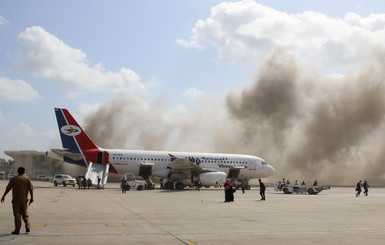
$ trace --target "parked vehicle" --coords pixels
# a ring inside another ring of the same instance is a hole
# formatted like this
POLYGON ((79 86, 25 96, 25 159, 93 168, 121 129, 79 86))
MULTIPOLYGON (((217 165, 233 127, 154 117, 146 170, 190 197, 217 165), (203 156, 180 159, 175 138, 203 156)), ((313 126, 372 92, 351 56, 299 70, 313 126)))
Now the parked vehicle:
POLYGON ((76 179, 69 175, 60 174, 56 174, 53 180, 53 182, 54 186, 63 185, 64 187, 68 185, 72 185, 74 187, 76 183, 76 179))
POLYGON ((12 179, 14 177, 18 175, 10 173, 8 176, 8 179, 12 179))
POLYGON ((44 176, 45 175, 40 175, 36 177, 36 180, 46 181, 50 181, 50 177, 44 176))

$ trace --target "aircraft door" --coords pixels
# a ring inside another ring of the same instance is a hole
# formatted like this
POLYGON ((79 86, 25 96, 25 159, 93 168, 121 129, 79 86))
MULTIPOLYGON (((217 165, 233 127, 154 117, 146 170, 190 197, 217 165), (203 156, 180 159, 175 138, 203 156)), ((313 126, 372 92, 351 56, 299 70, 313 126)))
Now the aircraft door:
POLYGON ((256 166, 257 164, 255 159, 250 159, 249 164, 249 170, 256 170, 256 166))
POLYGON ((146 164, 141 164, 139 171, 139 176, 146 177, 151 176, 152 174, 152 168, 154 164, 152 163, 144 163, 146 164))
POLYGON ((238 168, 230 168, 229 171, 229 173, 227 177, 229 179, 236 179, 238 178, 240 173, 240 169, 238 168))
POLYGON ((97 163, 103 163, 107 164, 109 161, 109 153, 105 151, 99 151, 97 154, 97 163))

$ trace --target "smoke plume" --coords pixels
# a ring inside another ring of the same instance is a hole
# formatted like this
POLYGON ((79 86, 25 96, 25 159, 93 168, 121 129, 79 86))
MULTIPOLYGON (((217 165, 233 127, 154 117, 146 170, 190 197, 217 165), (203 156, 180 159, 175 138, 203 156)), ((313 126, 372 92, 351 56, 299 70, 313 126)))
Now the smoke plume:
POLYGON ((384 126, 385 100, 385 80, 384 65, 380 58, 358 71, 339 79, 328 78, 315 73, 307 73, 287 51, 281 49, 276 51, 261 67, 258 78, 251 88, 245 88, 240 92, 227 95, 227 101, 230 112, 236 119, 242 122, 244 130, 243 138, 254 144, 257 149, 261 149, 260 144, 267 145, 273 149, 268 152, 262 148, 267 157, 278 169, 278 176, 301 180, 317 179, 334 184, 349 184, 361 178, 366 178, 375 181, 379 179, 384 172, 384 168, 380 160, 383 154, 380 148, 383 144, 384 126))
POLYGON ((347 185, 351 185, 360 179, 366 179, 371 183, 379 183, 384 173, 383 160, 385 156, 385 77, 384 50, 379 50, 371 62, 341 78, 321 75, 307 65, 303 64, 287 48, 279 48, 274 51, 258 69, 254 83, 240 90, 230 91, 221 101, 207 97, 199 108, 189 109, 181 105, 168 109, 166 97, 151 103, 142 98, 133 97, 123 93, 100 107, 100 109, 86 118, 86 131, 97 144, 106 148, 120 148, 154 150, 216 152, 241 153, 260 156, 276 168, 277 173, 270 179, 274 180, 285 178, 303 180, 311 182, 317 179, 319 183, 347 185))

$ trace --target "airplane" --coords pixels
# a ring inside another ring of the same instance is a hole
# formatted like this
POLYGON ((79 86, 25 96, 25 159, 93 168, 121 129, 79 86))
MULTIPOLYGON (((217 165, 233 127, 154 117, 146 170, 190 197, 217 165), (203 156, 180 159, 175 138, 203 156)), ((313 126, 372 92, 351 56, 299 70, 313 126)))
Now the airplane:
POLYGON ((54 108, 62 143, 64 149, 50 149, 57 155, 66 162, 88 168, 92 165, 98 164, 105 167, 109 173, 119 174, 123 175, 129 173, 142 177, 147 181, 150 176, 157 177, 164 179, 166 188, 173 188, 181 190, 188 186, 192 186, 199 181, 201 186, 222 186, 228 179, 233 180, 244 181, 249 189, 248 180, 268 177, 274 174, 275 169, 264 160, 256 156, 239 154, 209 153, 187 152, 158 151, 138 150, 108 149, 97 146, 89 137, 66 108, 54 108))

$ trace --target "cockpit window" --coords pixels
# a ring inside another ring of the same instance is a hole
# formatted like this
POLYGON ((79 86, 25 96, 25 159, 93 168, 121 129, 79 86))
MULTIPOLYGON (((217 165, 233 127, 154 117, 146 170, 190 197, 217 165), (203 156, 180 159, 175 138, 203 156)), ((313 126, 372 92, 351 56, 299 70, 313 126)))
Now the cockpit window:
POLYGON ((268 164, 264 161, 262 161, 262 165, 266 165, 268 164))

